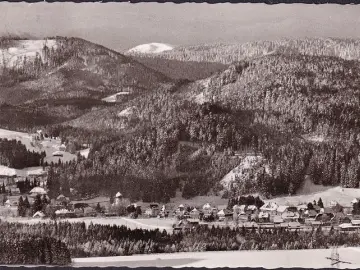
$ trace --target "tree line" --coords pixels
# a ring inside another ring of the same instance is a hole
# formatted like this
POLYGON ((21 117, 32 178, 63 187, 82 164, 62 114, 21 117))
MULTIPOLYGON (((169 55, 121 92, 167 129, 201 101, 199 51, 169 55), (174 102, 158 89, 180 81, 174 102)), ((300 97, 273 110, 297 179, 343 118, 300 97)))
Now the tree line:
POLYGON ((0 238, 0 263, 7 265, 15 264, 20 265, 42 265, 46 264, 53 265, 67 265, 71 263, 70 253, 65 244, 60 239, 56 239, 53 237, 37 234, 37 235, 32 234, 30 230, 23 230, 24 226, 18 224, 2 222, 0 224, 1 233, 0 238))
POLYGON ((323 231, 321 227, 308 231, 292 231, 286 228, 263 229, 254 227, 250 230, 240 227, 235 229, 203 226, 196 227, 186 232, 170 233, 158 229, 152 230, 137 229, 133 230, 123 226, 91 224, 87 226, 83 223, 56 222, 40 224, 8 224, 8 232, 16 231, 20 234, 30 234, 34 237, 48 237, 54 239, 61 239, 66 245, 72 257, 119 256, 138 254, 169 253, 180 252, 215 251, 246 250, 277 250, 329 248, 333 246, 356 246, 359 242, 359 235, 355 233, 342 233, 332 228, 328 231, 323 231))
POLYGON ((0 164, 11 168, 20 169, 27 167, 42 166, 44 158, 46 157, 45 151, 40 153, 33 151, 27 150, 26 146, 19 141, 15 140, 1 139, 0 137, 0 164))

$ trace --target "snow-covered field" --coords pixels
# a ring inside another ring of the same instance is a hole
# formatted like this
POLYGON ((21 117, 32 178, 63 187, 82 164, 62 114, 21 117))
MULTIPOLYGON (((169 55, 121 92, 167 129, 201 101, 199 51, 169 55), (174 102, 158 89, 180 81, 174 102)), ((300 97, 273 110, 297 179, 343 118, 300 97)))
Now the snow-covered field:
POLYGON ((22 169, 16 169, 10 168, 6 166, 0 165, 0 175, 15 176, 24 177, 32 175, 41 175, 45 172, 44 171, 42 167, 29 167, 22 169))
POLYGON ((172 50, 174 48, 170 45, 161 43, 147 43, 149 44, 145 44, 139 45, 129 50, 128 53, 160 53, 166 51, 172 50))
MULTIPOLYGON (((331 260, 326 258, 331 256, 331 249, 316 249, 314 250, 286 250, 264 251, 235 251, 213 252, 197 252, 164 254, 136 255, 125 257, 108 257, 86 258, 74 258, 72 266, 76 267, 89 266, 95 267, 110 266, 135 267, 206 267, 210 268, 229 267, 261 267, 273 269, 283 267, 289 268, 293 267, 310 268, 331 268, 331 260)), ((340 260, 352 263, 350 264, 339 263, 339 268, 360 268, 360 248, 354 248, 348 247, 338 249, 340 260)))
POLYGON ((329 205, 331 201, 335 201, 344 206, 351 206, 351 201, 355 198, 360 198, 360 189, 352 188, 333 187, 329 187, 328 189, 321 191, 308 194, 304 194, 293 196, 288 196, 276 198, 269 200, 279 204, 286 205, 292 204, 296 205, 304 203, 313 202, 311 201, 318 200, 321 196, 324 205, 329 205))
MULTIPOLYGON (((95 224, 110 225, 125 226, 131 229, 135 229, 140 228, 142 229, 153 230, 158 228, 160 230, 165 230, 172 233, 172 226, 175 221, 172 219, 145 218, 138 219, 134 219, 123 217, 85 217, 83 218, 69 218, 58 220, 58 221, 67 221, 73 223, 80 222, 84 222, 87 226, 91 223, 95 224)), ((28 218, 14 217, 0 217, 2 219, 5 221, 32 224, 53 222, 49 219, 28 218)))
POLYGON ((261 156, 249 155, 247 155, 242 159, 240 163, 237 167, 233 169, 226 175, 223 178, 220 182, 225 189, 230 189, 231 184, 236 182, 235 181, 235 177, 237 177, 241 180, 248 178, 250 173, 253 174, 262 173, 262 169, 265 168, 265 171, 268 175, 270 172, 270 170, 266 160, 261 156))
POLYGON ((44 160, 48 162, 48 163, 53 162, 58 162, 59 158, 62 162, 66 162, 71 160, 76 159, 76 155, 70 153, 62 150, 64 156, 60 157, 53 157, 52 154, 56 151, 58 151, 61 145, 61 139, 54 139, 46 138, 41 141, 37 141, 33 140, 31 134, 3 129, 0 129, 0 138, 14 139, 19 141, 26 146, 26 148, 30 151, 40 152, 44 151, 46 152, 46 156, 44 160))

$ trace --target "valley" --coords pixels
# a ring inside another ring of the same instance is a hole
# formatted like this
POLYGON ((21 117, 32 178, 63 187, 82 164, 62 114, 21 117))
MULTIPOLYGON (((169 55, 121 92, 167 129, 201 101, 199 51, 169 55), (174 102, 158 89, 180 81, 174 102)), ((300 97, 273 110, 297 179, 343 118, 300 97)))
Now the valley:
MULTIPOLYGON (((143 259, 148 264, 182 266, 228 267, 233 265, 219 258, 240 258, 249 266, 288 266, 288 261, 265 264, 273 252, 291 257, 297 252, 307 253, 306 249, 313 249, 312 256, 323 266, 322 256, 334 246, 356 245, 360 208, 360 98, 358 40, 318 38, 191 46, 172 46, 160 43, 141 45, 123 54, 83 39, 72 37, 50 37, 37 40, 1 39, 0 84, 0 217, 8 234, 16 227, 20 234, 30 231, 35 235, 63 238, 64 264, 73 258, 73 266, 140 265, 143 259), (175 253, 160 261, 154 253, 175 253), (225 250, 229 253, 208 257, 212 252, 225 250), (183 261, 182 252, 189 252, 191 261, 183 261), (114 255, 134 255, 129 259, 118 259, 114 255), (101 263, 94 264, 95 257, 101 257, 101 263), (255 257, 260 258, 259 265, 254 265, 255 257), (299 249, 304 251, 286 251, 279 250, 299 249), (313 233, 318 239, 311 242, 313 233), (137 261, 138 254, 145 254, 137 261)), ((343 247, 344 254, 353 254, 355 250, 343 247)), ((308 266, 298 260, 299 266, 308 266)))

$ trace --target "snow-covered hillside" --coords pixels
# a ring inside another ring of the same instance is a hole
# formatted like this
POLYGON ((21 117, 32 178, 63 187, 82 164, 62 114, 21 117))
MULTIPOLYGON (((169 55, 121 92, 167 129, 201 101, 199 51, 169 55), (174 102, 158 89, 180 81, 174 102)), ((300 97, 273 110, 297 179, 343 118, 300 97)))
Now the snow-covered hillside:
POLYGON ((56 48, 56 40, 14 40, 10 46, 4 48, 0 48, 0 62, 1 66, 12 67, 16 65, 18 66, 23 64, 25 58, 28 60, 36 58, 36 54, 39 54, 44 60, 44 56, 42 54, 42 50, 46 44, 49 49, 56 48))
POLYGON ((149 44, 145 44, 139 45, 129 50, 128 49, 128 53, 160 53, 166 51, 173 50, 171 49, 175 48, 170 45, 161 43, 147 43, 149 44))
POLYGON ((263 169, 265 169, 265 173, 270 174, 270 169, 266 160, 266 159, 261 156, 247 155, 241 160, 240 164, 223 177, 223 178, 220 182, 225 189, 230 189, 232 184, 237 185, 241 182, 242 183, 254 177, 257 177, 258 174, 263 173, 263 169))

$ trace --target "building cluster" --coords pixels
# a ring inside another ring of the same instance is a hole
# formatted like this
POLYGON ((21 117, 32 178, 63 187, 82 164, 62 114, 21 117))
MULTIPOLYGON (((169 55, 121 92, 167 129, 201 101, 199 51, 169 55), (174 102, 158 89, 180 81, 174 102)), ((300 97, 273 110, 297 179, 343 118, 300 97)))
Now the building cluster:
MULTIPOLYGON (((181 205, 173 210, 166 210, 165 205, 160 209, 157 204, 153 204, 154 208, 149 208, 146 214, 150 217, 167 217, 171 215, 177 217, 178 221, 174 226, 175 230, 189 229, 196 225, 213 222, 219 225, 225 225, 231 223, 238 226, 250 228, 260 226, 264 228, 283 227, 298 229, 309 227, 324 226, 335 226, 343 230, 347 230, 360 229, 360 215, 358 216, 353 213, 353 207, 344 207, 333 200, 328 207, 320 206, 315 204, 285 205, 279 205, 274 202, 268 202, 260 207, 253 205, 235 205, 230 209, 225 208, 221 209, 208 203, 199 208, 181 205)), ((359 202, 356 198, 353 202, 359 202)))

